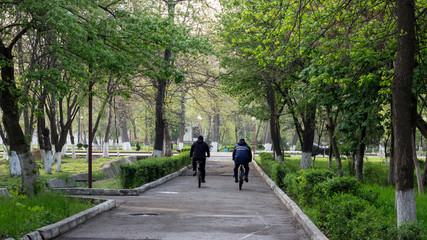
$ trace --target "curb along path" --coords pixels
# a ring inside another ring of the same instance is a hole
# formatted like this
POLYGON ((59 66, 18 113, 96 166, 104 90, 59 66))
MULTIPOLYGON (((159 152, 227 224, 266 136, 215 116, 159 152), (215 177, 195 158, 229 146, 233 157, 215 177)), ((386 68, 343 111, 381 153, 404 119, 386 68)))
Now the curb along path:
POLYGON ((251 164, 251 171, 249 175, 249 183, 244 183, 243 188, 240 192, 232 177, 233 162, 231 160, 231 153, 213 153, 211 158, 208 158, 206 168, 207 172, 206 183, 202 184, 202 188, 197 188, 196 180, 192 175, 191 169, 185 171, 174 179, 154 188, 148 190, 138 196, 83 196, 87 197, 114 200, 117 207, 102 213, 71 230, 55 238, 67 240, 80 239, 191 239, 313 239, 327 239, 319 230, 317 233, 314 225, 306 227, 308 217, 301 217, 296 210, 290 210, 282 202, 268 186, 256 169, 255 164, 251 164))

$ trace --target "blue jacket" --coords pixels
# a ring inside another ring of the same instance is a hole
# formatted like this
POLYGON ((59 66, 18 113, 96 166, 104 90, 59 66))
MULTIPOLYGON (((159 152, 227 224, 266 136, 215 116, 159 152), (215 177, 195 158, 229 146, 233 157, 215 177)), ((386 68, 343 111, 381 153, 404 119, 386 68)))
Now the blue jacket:
POLYGON ((248 163, 252 161, 252 154, 251 149, 246 143, 244 139, 240 139, 239 143, 236 145, 235 146, 233 152, 232 157, 236 164, 243 164, 248 163))

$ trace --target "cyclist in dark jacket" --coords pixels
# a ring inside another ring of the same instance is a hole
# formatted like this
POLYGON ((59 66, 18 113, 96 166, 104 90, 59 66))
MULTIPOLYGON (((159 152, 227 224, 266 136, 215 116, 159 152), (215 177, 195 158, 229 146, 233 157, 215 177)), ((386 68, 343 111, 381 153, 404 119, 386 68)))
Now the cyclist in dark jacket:
POLYGON ((206 172, 205 171, 206 157, 210 157, 210 152, 209 147, 207 143, 203 141, 203 136, 199 136, 197 141, 194 142, 191 147, 190 153, 190 157, 194 158, 193 159, 192 166, 193 164, 193 176, 197 175, 196 174, 196 165, 197 167, 196 161, 199 160, 201 161, 200 166, 202 181, 203 182, 205 182, 205 176, 206 172))
POLYGON ((234 173, 233 178, 234 176, 235 180, 236 184, 238 181, 238 176, 237 172, 240 165, 243 165, 245 169, 245 174, 244 172, 245 177, 245 181, 248 182, 249 164, 252 160, 252 154, 251 149, 247 144, 244 139, 240 139, 238 143, 238 144, 235 145, 232 156, 233 161, 235 162, 234 173))

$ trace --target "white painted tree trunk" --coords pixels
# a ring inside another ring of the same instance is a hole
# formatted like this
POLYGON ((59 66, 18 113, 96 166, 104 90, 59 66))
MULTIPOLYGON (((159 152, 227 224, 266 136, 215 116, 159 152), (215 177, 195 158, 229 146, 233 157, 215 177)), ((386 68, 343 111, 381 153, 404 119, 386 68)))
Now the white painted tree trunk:
POLYGON ((275 160, 280 162, 283 163, 282 158, 283 160, 283 156, 279 155, 278 156, 276 152, 274 153, 275 155, 275 160))
POLYGON ((295 151, 296 147, 296 145, 292 145, 290 148, 290 151, 295 151))
POLYGON ((152 158, 157 158, 162 157, 162 151, 158 150, 154 150, 153 155, 152 153, 152 158))
POLYGON ((311 162, 312 160, 311 156, 311 152, 303 152, 302 155, 300 163, 300 167, 298 168, 303 169, 309 169, 311 166, 311 162))
POLYGON ((396 203, 397 221, 397 225, 400 226, 404 223, 406 222, 415 221, 417 218, 416 211, 415 192, 414 188, 406 191, 399 190, 396 190, 395 195, 396 203))
POLYGON ((45 154, 46 154, 44 149, 40 149, 40 154, 42 162, 43 162, 43 166, 44 166, 45 160, 45 154))
POLYGON ((117 156, 118 158, 120 155, 119 146, 120 145, 116 144, 117 156))
POLYGON ((54 157, 57 164, 56 168, 56 172, 61 172, 61 160, 62 156, 61 153, 55 153, 54 157))
POLYGON ((218 152, 218 142, 212 142, 212 152, 218 152))
POLYGON ((61 155, 64 156, 65 156, 66 152, 68 147, 67 144, 63 144, 65 145, 62 147, 61 155))
POLYGON ((184 143, 183 142, 179 142, 178 145, 179 146, 178 148, 180 151, 183 147, 184 149, 184 143))
POLYGON ((263 146, 265 147, 265 151, 271 151, 272 144, 271 143, 267 143, 263 146))
POLYGON ((19 158, 16 152, 17 151, 11 151, 11 154, 9 158, 10 162, 10 173, 12 177, 17 177, 21 175, 21 166, 19 158))
POLYGON ((9 156, 8 151, 9 153, 9 147, 7 145, 3 145, 3 150, 4 148, 3 155, 3 160, 9 160, 9 156))
POLYGON ((72 158, 75 159, 76 159, 76 153, 75 148, 75 144, 73 144, 71 145, 72 153, 72 158))
POLYGON ((132 148, 130 142, 123 142, 122 145, 124 151, 131 150, 132 150, 132 148))
POLYGON ((103 157, 105 158, 109 158, 109 142, 104 142, 103 151, 103 157))
POLYGON ((52 168, 53 162, 52 155, 52 151, 48 150, 49 151, 45 151, 44 165, 45 169, 45 174, 52 174, 52 168))

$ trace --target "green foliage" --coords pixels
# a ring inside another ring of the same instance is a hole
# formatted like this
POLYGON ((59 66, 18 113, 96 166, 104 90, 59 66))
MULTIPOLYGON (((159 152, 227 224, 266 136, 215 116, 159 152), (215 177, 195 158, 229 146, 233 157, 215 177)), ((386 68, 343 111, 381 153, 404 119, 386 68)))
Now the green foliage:
POLYGON ((224 145, 220 147, 218 151, 220 152, 224 152, 226 148, 227 150, 227 152, 233 152, 234 148, 234 145, 224 145))
POLYGON ((191 159, 188 151, 185 151, 176 156, 157 158, 142 159, 133 164, 125 164, 120 166, 120 170, 119 174, 122 188, 126 189, 139 187, 147 183, 158 179, 169 174, 174 172, 191 163, 191 159))
POLYGON ((383 215, 382 211, 370 205, 369 202, 350 194, 336 194, 322 205, 324 214, 322 223, 331 239, 393 239, 390 235, 394 225, 390 222, 390 218, 383 215))
POLYGON ((314 198, 317 194, 318 189, 315 188, 316 185, 324 182, 336 177, 336 173, 329 170, 319 169, 309 169, 307 170, 302 170, 295 173, 290 174, 283 178, 283 183, 284 189, 288 194, 297 199, 298 202, 304 206, 307 206, 313 203, 314 198))
POLYGON ((364 173, 363 171, 364 182, 370 183, 372 184, 376 184, 380 186, 387 186, 388 184, 388 167, 383 166, 369 162, 370 163, 364 163, 364 173))
POLYGON ((185 152, 190 152, 191 151, 191 147, 185 147, 180 150, 182 152, 180 153, 185 152))
POLYGON ((279 187, 283 187, 283 183, 282 179, 285 177, 288 172, 284 164, 274 160, 273 156, 269 153, 262 152, 264 153, 260 153, 260 160, 256 162, 260 163, 261 167, 270 177, 279 187))
POLYGON ((423 240, 427 239, 427 231, 425 227, 426 226, 424 222, 422 221, 419 221, 415 222, 407 222, 402 225, 394 231, 395 233, 395 238, 401 240, 423 240))
POLYGON ((28 233, 35 231, 38 228, 54 223, 91 207, 92 207, 90 200, 84 199, 72 198, 53 192, 42 192, 34 196, 28 197, 16 194, 18 193, 11 190, 12 194, 11 197, 4 196, 0 197, 0 209, 2 209, 0 215, 0 238, 4 239, 10 237, 17 239, 28 233))

